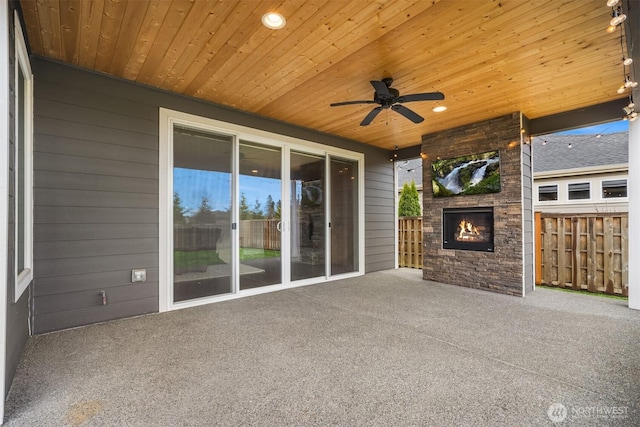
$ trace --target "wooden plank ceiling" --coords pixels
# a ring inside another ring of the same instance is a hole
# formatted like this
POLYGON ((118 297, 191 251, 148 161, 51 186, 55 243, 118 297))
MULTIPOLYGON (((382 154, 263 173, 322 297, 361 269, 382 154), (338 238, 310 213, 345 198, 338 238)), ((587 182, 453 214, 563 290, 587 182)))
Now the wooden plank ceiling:
POLYGON ((421 135, 519 111, 532 119, 625 97, 615 92, 623 81, 621 58, 620 32, 606 33, 611 11, 604 0, 467 0, 463 1, 431 0, 271 0, 257 1, 157 0, 153 1, 95 0, 21 0, 31 53, 123 78, 389 149, 420 144, 421 135), (329 103, 373 98, 373 89, 368 81, 393 76, 394 86, 401 94, 442 91, 446 100, 405 104, 425 118, 423 123, 415 124, 395 112, 385 110, 367 127, 358 126, 372 105, 329 107, 329 103), (272 31, 261 24, 261 15, 276 10, 287 18, 286 28, 272 31), (433 113, 432 107, 442 104, 449 108, 444 113, 433 113))

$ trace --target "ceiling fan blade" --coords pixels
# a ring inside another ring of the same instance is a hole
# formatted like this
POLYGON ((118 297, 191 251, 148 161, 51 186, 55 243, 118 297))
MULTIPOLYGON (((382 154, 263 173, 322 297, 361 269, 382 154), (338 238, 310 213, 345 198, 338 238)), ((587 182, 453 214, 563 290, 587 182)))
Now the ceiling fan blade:
POLYGON ((408 108, 403 106, 403 105, 398 104, 394 104, 391 108, 395 111, 402 115, 413 122, 414 123, 420 123, 424 121, 424 118, 408 108))
POLYGON ((339 102, 330 104, 331 107, 347 105, 360 104, 376 104, 377 102, 369 100, 355 100, 357 101, 353 101, 339 102))
POLYGON ((374 88, 376 93, 380 96, 391 96, 391 95, 387 86, 383 81, 370 81, 371 84, 374 88))
POLYGON ((365 126, 369 125, 382 109, 382 107, 376 107, 370 111, 368 115, 364 118, 360 124, 360 126, 365 126))
POLYGON ((429 93, 418 93, 414 94, 404 95, 398 98, 397 102, 403 103, 408 102, 422 101, 441 100, 445 98, 443 93, 439 92, 431 92, 429 93))

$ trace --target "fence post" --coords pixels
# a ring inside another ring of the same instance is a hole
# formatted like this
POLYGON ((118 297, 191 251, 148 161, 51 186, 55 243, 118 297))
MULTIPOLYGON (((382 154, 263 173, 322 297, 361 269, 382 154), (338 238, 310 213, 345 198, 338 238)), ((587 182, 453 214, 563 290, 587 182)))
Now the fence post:
POLYGON ((543 233, 542 226, 542 217, 540 212, 535 212, 535 254, 536 261, 535 278, 535 283, 538 284, 542 283, 542 237, 543 233))

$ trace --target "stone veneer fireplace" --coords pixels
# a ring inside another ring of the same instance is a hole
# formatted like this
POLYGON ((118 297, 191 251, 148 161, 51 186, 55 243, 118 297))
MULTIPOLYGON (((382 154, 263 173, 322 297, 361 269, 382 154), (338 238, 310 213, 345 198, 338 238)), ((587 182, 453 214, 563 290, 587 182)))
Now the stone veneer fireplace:
POLYGON ((424 183, 423 204, 423 279, 432 281, 488 290, 520 296, 534 288, 532 179, 530 145, 523 143, 526 139, 527 120, 517 112, 487 121, 423 136, 422 143, 424 183), (496 150, 500 152, 500 163, 501 191, 497 193, 443 197, 434 198, 429 185, 431 181, 431 161, 475 154, 496 150), (460 236, 460 226, 464 219, 465 230, 460 236), (481 233, 483 237, 477 237, 476 231, 481 233), (453 236, 457 231, 459 238, 453 236))

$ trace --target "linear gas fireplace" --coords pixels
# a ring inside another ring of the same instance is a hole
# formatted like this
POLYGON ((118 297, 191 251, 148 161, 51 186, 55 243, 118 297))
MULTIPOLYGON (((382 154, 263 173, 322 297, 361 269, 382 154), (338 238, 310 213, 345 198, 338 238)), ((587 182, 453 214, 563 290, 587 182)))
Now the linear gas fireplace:
POLYGON ((447 208, 443 209, 443 249, 449 249, 470 250, 475 251, 494 252, 494 220, 493 207, 480 207, 478 208, 447 208))

